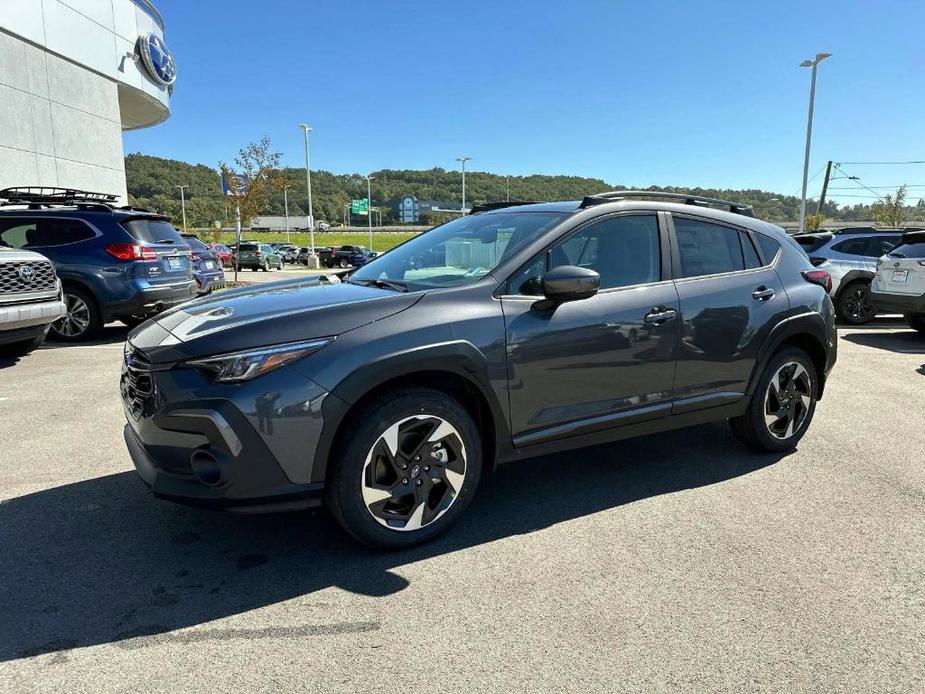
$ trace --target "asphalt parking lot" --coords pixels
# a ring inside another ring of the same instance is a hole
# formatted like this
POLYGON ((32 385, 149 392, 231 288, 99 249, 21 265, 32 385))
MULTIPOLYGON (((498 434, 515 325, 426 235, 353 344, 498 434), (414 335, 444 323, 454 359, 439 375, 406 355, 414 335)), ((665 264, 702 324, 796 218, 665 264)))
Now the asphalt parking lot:
POLYGON ((397 554, 372 553, 349 540, 323 512, 251 517, 194 510, 155 500, 136 477, 122 443, 122 414, 117 387, 124 328, 109 326, 104 341, 90 346, 47 346, 15 363, 0 362, 0 688, 7 692, 212 692, 221 690, 335 692, 497 691, 780 692, 923 692, 925 682, 925 338, 892 322, 842 332, 837 367, 810 430, 795 453, 782 457, 746 453, 719 424, 510 465, 489 477, 462 523, 435 543, 397 554))

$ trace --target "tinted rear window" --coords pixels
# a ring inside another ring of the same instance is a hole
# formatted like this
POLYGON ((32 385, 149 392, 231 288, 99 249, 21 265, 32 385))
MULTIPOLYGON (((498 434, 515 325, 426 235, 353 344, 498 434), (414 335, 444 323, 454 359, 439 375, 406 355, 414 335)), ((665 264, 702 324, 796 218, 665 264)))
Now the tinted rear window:
POLYGON ((250 252, 258 250, 258 244, 254 243, 241 243, 239 247, 239 251, 250 252))
POLYGON ((122 222, 122 225, 135 240, 145 243, 171 243, 179 245, 187 245, 186 241, 181 235, 168 221, 148 218, 137 218, 122 222))
POLYGON ((209 247, 198 238, 196 237, 183 237, 192 249, 197 250, 210 250, 209 247))
POLYGON ((809 253, 819 248, 827 242, 832 236, 795 236, 794 238, 807 253, 809 253))
POLYGON ((917 241, 916 242, 903 244, 896 247, 889 255, 894 257, 915 258, 925 258, 925 240, 917 241))

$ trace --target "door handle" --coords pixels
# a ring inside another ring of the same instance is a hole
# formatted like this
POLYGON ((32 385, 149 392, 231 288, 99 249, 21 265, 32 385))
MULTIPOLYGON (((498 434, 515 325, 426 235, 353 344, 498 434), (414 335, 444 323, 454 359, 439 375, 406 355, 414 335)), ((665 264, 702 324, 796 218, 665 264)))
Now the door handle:
POLYGON ((644 323, 649 324, 658 325, 673 319, 677 316, 677 312, 672 309, 654 308, 649 313, 644 316, 644 323))
POLYGON ((773 289, 761 286, 756 288, 752 295, 755 300, 766 301, 772 298, 775 294, 773 289))

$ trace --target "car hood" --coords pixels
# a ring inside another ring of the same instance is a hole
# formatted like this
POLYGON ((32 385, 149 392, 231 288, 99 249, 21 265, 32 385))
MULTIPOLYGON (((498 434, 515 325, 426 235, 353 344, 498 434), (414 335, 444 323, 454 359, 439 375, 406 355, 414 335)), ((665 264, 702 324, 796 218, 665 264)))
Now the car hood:
POLYGON ((337 335, 408 309, 422 297, 421 293, 406 294, 391 290, 346 283, 329 284, 313 278, 305 280, 287 280, 227 291, 176 307, 139 326, 129 334, 129 344, 154 363, 172 362, 197 357, 232 352, 264 346, 337 335))

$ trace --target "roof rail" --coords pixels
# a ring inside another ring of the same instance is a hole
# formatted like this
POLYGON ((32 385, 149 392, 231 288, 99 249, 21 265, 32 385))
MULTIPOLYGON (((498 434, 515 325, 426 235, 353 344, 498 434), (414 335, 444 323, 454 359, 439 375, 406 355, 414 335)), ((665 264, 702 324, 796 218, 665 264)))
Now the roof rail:
POLYGON ((509 207, 538 204, 538 201, 499 201, 473 205, 469 212, 470 215, 509 207))
POLYGON ((596 194, 584 197, 579 208, 584 208, 617 200, 632 198, 649 198, 675 201, 685 204, 706 207, 715 207, 724 208, 730 212, 751 217, 755 216, 753 206, 725 200, 687 193, 679 193, 656 191, 634 190, 620 190, 596 194))
POLYGON ((54 187, 12 187, 0 190, 0 205, 63 205, 96 206, 109 209, 119 200, 115 194, 97 193, 75 189, 54 187))

